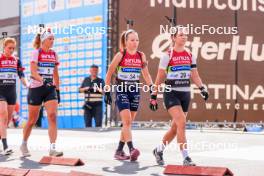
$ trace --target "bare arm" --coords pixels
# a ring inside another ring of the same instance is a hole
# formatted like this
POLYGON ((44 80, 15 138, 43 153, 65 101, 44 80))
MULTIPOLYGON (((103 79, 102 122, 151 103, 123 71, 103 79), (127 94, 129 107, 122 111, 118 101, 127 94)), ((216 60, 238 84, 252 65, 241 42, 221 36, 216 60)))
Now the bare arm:
POLYGON ((122 58, 122 54, 120 52, 116 54, 113 59, 109 67, 106 75, 105 84, 108 88, 109 87, 111 82, 111 78, 116 69, 122 58))
POLYGON ((153 82, 148 69, 148 66, 145 54, 143 52, 142 55, 143 65, 144 63, 143 67, 142 72, 143 77, 147 84, 148 86, 149 84, 149 86, 153 84, 153 82))
POLYGON ((29 87, 29 84, 26 78, 25 77, 21 77, 20 79, 22 82, 22 83, 25 87, 29 87))
POLYGON ((162 69, 159 69, 157 75, 155 82, 155 85, 153 89, 154 89, 153 94, 156 95, 157 95, 158 91, 158 87, 159 87, 161 83, 163 83, 166 76, 166 70, 162 69))
POLYGON ((40 82, 43 82, 43 78, 39 75, 37 69, 38 71, 38 66, 36 62, 32 62, 30 63, 31 75, 33 78, 34 79, 40 82))
POLYGON ((54 82, 57 90, 59 90, 60 84, 59 78, 58 65, 56 65, 54 71, 54 82))
POLYGON ((204 87, 201 79, 198 72, 197 68, 193 68, 195 69, 192 69, 191 73, 191 77, 193 81, 200 90, 201 91, 200 93, 202 97, 205 101, 207 101, 209 97, 209 94, 205 87, 204 87))
POLYGON ((194 83, 195 83, 198 88, 202 87, 203 86, 202 81, 199 75, 198 70, 197 68, 193 68, 191 71, 191 78, 194 83))

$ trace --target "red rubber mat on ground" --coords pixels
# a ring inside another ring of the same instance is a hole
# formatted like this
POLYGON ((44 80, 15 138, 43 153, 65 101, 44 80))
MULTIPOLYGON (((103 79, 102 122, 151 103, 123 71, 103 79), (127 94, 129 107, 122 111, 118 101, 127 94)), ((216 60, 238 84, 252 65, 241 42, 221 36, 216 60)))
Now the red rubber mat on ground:
POLYGON ((27 174, 29 171, 29 169, 16 169, 12 168, 0 167, 0 175, 3 176, 23 176, 27 175, 27 174))
POLYGON ((46 171, 34 170, 30 170, 28 174, 25 176, 70 176, 66 173, 56 172, 46 171))
POLYGON ((80 166, 84 165, 84 163, 81 159, 77 158, 71 158, 57 157, 53 157, 45 156, 38 162, 41 164, 50 164, 57 165, 74 166, 80 166))
POLYGON ((164 174, 172 175, 183 175, 208 176, 233 176, 233 174, 228 168, 218 167, 211 167, 195 166, 191 166, 173 165, 167 165, 164 171, 164 174))
POLYGON ((69 175, 72 176, 101 176, 99 175, 88 173, 83 172, 71 171, 69 175))
POLYGON ((38 170, 22 169, 8 168, 4 167, 0 167, 0 176, 100 176, 102 175, 93 174, 84 172, 72 171, 69 173, 58 172, 48 171, 38 170))

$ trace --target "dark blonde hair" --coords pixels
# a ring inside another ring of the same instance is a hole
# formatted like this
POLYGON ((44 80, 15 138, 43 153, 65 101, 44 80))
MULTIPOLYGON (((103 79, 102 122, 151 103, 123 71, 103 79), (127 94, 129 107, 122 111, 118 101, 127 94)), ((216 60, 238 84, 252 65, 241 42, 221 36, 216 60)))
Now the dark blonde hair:
POLYGON ((179 29, 184 29, 184 26, 182 25, 178 25, 176 26, 177 30, 176 29, 175 33, 171 34, 171 42, 172 40, 171 46, 173 47, 175 44, 174 38, 176 38, 179 32, 179 29))
POLYGON ((6 38, 3 40, 3 48, 4 48, 10 43, 12 43, 16 45, 16 40, 13 38, 8 38, 10 37, 6 38))
POLYGON ((35 49, 39 49, 41 46, 41 39, 40 38, 41 34, 37 34, 34 40, 33 45, 33 46, 35 49))
POLYGON ((126 42, 129 34, 134 33, 138 33, 134 30, 132 29, 128 29, 130 30, 124 31, 122 33, 120 39, 120 50, 123 51, 124 51, 124 50, 126 47, 126 42))

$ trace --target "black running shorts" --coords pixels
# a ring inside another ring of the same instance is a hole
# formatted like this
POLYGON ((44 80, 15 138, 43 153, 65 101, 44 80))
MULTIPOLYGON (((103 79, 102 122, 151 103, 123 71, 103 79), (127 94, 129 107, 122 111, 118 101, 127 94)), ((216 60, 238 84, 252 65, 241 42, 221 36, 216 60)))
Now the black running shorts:
POLYGON ((6 101, 8 105, 15 105, 16 103, 17 96, 16 91, 16 86, 14 85, 3 85, 1 86, 0 87, 0 101, 6 101))
POLYGON ((167 110, 174 106, 180 105, 182 107, 183 111, 184 112, 188 112, 189 105, 190 101, 190 92, 184 92, 172 90, 173 91, 168 92, 164 92, 164 100, 165 106, 167 110))
POLYGON ((29 88, 28 94, 27 98, 28 102, 29 105, 33 105, 40 106, 44 101, 44 103, 51 100, 58 100, 57 95, 55 87, 51 87, 41 86, 42 87, 33 88, 29 88))

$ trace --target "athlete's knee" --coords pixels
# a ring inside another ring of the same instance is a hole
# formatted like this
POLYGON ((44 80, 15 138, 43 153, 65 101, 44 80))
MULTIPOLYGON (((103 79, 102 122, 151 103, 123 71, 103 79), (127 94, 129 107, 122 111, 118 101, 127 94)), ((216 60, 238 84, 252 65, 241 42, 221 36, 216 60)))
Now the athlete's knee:
POLYGON ((126 128, 130 128, 131 126, 131 122, 130 121, 127 121, 123 122, 123 127, 126 128))
POLYGON ((34 119, 30 119, 27 121, 27 125, 30 127, 33 127, 35 125, 36 121, 34 119))
POLYGON ((177 133, 181 133, 185 131, 186 123, 187 122, 183 121, 177 124, 177 133))
POLYGON ((0 116, 0 126, 2 126, 7 127, 8 125, 8 120, 7 116, 0 116))
POLYGON ((48 116, 50 123, 56 123, 57 121, 56 120, 56 116, 57 116, 56 112, 52 112, 48 113, 48 116))
POLYGON ((4 120, 8 118, 8 113, 6 109, 2 108, 0 110, 0 118, 4 119, 4 120))
POLYGON ((176 135, 177 133, 177 125, 174 123, 171 127, 171 129, 170 130, 173 135, 176 135))
POLYGON ((177 127, 180 126, 187 124, 186 123, 186 115, 185 117, 184 113, 179 113, 178 115, 174 117, 174 122, 176 123, 177 127))
POLYGON ((123 123, 123 127, 130 128, 132 123, 132 120, 128 119, 124 120, 123 119, 122 125, 123 123))

